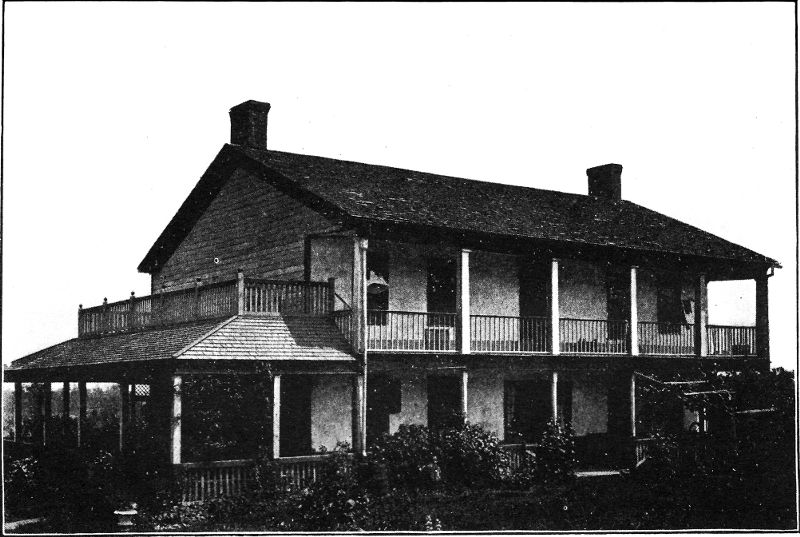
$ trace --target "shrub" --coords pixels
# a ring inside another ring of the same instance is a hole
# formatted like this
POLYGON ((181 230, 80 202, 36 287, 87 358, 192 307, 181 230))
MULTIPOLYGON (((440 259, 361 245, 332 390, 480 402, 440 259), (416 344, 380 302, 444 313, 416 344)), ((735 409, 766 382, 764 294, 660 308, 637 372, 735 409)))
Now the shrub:
POLYGON ((429 489, 435 486, 441 480, 441 472, 439 464, 439 451, 433 436, 426 427, 417 425, 401 425, 396 433, 382 436, 372 448, 371 458, 378 464, 386 466, 389 482, 392 486, 415 490, 429 489))
POLYGON ((539 442, 534 448, 533 473, 538 482, 554 482, 566 480, 573 478, 576 464, 574 441, 574 434, 569 424, 562 429, 553 420, 549 421, 539 442))
POLYGON ((451 428, 445 429, 435 436, 434 443, 439 454, 443 479, 448 484, 469 487, 484 486, 498 483, 509 475, 509 460, 497 436, 478 425, 471 424, 467 422, 451 428))

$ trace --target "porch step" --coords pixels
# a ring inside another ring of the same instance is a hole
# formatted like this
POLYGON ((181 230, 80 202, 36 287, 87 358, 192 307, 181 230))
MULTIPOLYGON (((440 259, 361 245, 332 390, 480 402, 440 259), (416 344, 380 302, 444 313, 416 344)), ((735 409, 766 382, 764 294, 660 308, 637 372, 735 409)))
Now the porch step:
POLYGON ((594 470, 576 471, 575 476, 579 478, 609 477, 614 476, 620 476, 623 474, 623 470, 612 470, 594 470))

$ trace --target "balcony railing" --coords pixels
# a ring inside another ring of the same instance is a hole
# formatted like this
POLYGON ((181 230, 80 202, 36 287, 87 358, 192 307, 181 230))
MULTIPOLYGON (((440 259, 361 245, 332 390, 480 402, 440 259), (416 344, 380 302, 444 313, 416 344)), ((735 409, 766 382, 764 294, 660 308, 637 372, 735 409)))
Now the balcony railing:
POLYGON ((228 317, 239 313, 252 315, 267 314, 327 314, 332 312, 334 307, 334 282, 293 282, 242 278, 244 279, 195 286, 191 288, 140 297, 132 296, 128 299, 79 310, 78 323, 79 336, 84 336, 124 332, 145 328, 175 324, 191 321, 228 317))
POLYGON ((481 352, 548 352, 550 345, 550 339, 549 320, 544 317, 518 317, 487 315, 473 315, 470 320, 471 334, 471 350, 481 352))
POLYGON ((709 325, 707 330, 708 346, 708 355, 741 356, 751 356, 756 354, 756 327, 709 325))
POLYGON ((369 311, 367 317, 367 345, 369 350, 454 352, 456 348, 455 341, 455 313, 439 313, 392 311, 369 311))
POLYGON ((664 355, 691 355, 695 353, 694 342, 694 324, 647 322, 638 322, 638 332, 639 354, 664 355))
POLYGON ((614 354, 624 354, 628 352, 627 338, 628 322, 624 320, 598 320, 562 318, 559 323, 561 351, 567 353, 614 354))

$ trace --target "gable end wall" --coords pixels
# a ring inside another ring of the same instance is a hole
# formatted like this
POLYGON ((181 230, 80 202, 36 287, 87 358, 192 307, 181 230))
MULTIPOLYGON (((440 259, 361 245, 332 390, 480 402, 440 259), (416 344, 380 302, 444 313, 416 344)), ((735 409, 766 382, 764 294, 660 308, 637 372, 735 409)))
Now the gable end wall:
POLYGON ((336 227, 320 214, 245 171, 237 169, 172 255, 160 269, 152 274, 151 285, 152 293, 160 289, 171 290, 194 285, 195 279, 200 278, 205 283, 234 279, 239 268, 249 277, 291 280, 302 280, 304 276, 304 239, 307 234, 332 230, 336 227))

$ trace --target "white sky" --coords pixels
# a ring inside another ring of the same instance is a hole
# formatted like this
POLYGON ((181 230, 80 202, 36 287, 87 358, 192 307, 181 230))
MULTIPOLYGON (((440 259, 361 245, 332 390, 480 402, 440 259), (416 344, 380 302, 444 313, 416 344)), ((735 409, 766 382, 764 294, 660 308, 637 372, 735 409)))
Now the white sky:
MULTIPOLYGON (((796 368, 794 5, 790 3, 702 4, 388 4, 195 4, 9 3, 5 5, 2 362, 76 336, 78 306, 149 293, 149 277, 135 272, 139 262, 229 136, 228 108, 247 99, 270 101, 269 146, 277 149, 585 194, 585 168, 613 161, 623 165, 623 197, 692 224, 779 260, 784 267, 769 281, 773 365, 796 368)), ((710 285, 711 323, 752 323, 754 286, 748 282, 737 286, 710 285)))

